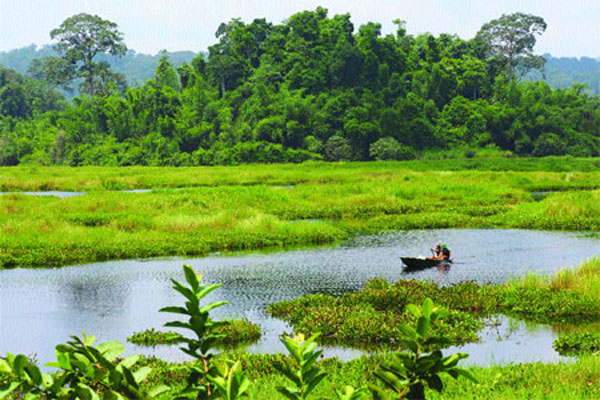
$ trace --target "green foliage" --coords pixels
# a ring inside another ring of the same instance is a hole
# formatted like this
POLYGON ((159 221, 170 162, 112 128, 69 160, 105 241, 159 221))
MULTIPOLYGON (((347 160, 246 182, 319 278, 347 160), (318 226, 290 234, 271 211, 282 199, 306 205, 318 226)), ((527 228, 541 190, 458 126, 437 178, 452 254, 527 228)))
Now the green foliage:
MULTIPOLYGON (((466 353, 457 353, 443 358, 441 350, 436 350, 428 354, 423 354, 424 348, 441 342, 439 338, 431 337, 430 332, 431 324, 439 319, 443 319, 447 314, 447 310, 434 306, 433 301, 427 297, 423 303, 422 309, 412 304, 407 305, 407 309, 417 320, 416 329, 406 324, 401 325, 402 338, 400 342, 410 351, 406 353, 398 353, 392 362, 382 363, 379 369, 374 371, 374 375, 388 388, 403 397, 406 392, 406 399, 425 399, 425 386, 442 393, 443 389, 443 382, 440 374, 447 374, 456 379, 461 376, 465 377, 475 382, 476 380, 470 372, 457 366, 459 361, 468 357, 466 353)), ((378 391, 377 387, 373 387, 374 391, 378 391)))
POLYGON ((553 343, 553 347, 560 355, 570 355, 597 354, 600 350, 600 335, 596 332, 586 332, 582 333, 563 335, 557 338, 553 343))
POLYGON ((5 358, 0 358, 0 399, 6 398, 13 393, 27 394, 31 399, 39 398, 39 394, 44 392, 45 389, 53 385, 53 378, 48 374, 42 374, 37 366, 29 361, 26 356, 21 354, 15 355, 7 353, 5 358))
POLYGON ((369 155, 376 160, 407 160, 416 158, 415 152, 410 147, 401 145, 393 137, 385 137, 378 140, 371 145, 369 149, 369 155))
POLYGON ((596 159, 549 158, 538 160, 491 158, 458 161, 439 160, 363 163, 307 163, 299 165, 263 165, 250 169, 242 167, 180 168, 98 168, 38 167, 0 168, 0 189, 4 191, 40 191, 53 190, 86 191, 85 195, 64 199, 46 196, 26 196, 15 194, 0 195, 0 265, 5 268, 19 266, 51 267, 104 260, 172 255, 205 255, 215 251, 243 250, 333 243, 358 234, 385 230, 439 228, 484 228, 501 227, 558 230, 600 230, 600 191, 600 175, 596 159), (535 202, 529 191, 562 191, 548 195, 541 201, 535 202), (123 193, 116 190, 152 188, 148 193, 123 193))
POLYGON ((308 399, 310 394, 326 376, 315 363, 322 354, 322 350, 316 350, 318 334, 313 335, 307 339, 301 334, 294 337, 283 336, 280 340, 295 360, 297 365, 293 367, 286 365, 277 365, 275 366, 294 386, 282 386, 277 388, 285 397, 291 400, 304 400, 308 399))
POLYGON ((215 290, 222 286, 222 284, 202 284, 196 274, 190 266, 184 265, 183 269, 187 287, 172 278, 173 288, 186 298, 185 307, 175 306, 164 307, 158 311, 179 314, 187 317, 189 321, 172 321, 165 324, 166 327, 175 327, 190 330, 197 337, 193 338, 182 337, 181 341, 188 346, 180 348, 185 353, 203 363, 198 367, 194 366, 190 367, 190 374, 187 387, 179 394, 185 398, 203 398, 213 393, 208 377, 211 371, 211 360, 214 355, 212 351, 217 341, 222 336, 214 333, 215 328, 224 324, 222 321, 218 322, 211 319, 209 315, 210 311, 228 303, 227 301, 213 302, 205 305, 201 304, 202 299, 215 290))
POLYGON ((207 57, 199 55, 189 64, 180 65, 183 57, 164 53, 156 57, 151 67, 137 55, 151 79, 137 79, 138 86, 125 90, 125 78, 111 71, 111 64, 120 67, 132 60, 115 62, 113 58, 124 54, 125 46, 115 24, 87 14, 71 16, 52 32, 61 56, 35 60, 30 73, 57 86, 80 77, 80 90, 94 99, 76 97, 64 110, 45 93, 45 105, 40 107, 26 85, 0 82, 0 106, 10 117, 0 118, 0 149, 8 149, 0 157, 0 165, 33 164, 103 165, 108 166, 145 165, 189 166, 235 164, 253 162, 301 162, 313 159, 340 161, 380 159, 410 159, 430 151, 457 154, 457 149, 481 150, 491 145, 502 151, 524 155, 568 154, 587 157, 600 155, 600 98, 587 96, 581 86, 553 90, 543 82, 517 82, 505 76, 540 66, 542 58, 531 55, 536 36, 546 28, 543 18, 519 13, 503 16, 484 25, 475 40, 464 40, 448 34, 408 36, 404 27, 394 35, 382 36, 381 25, 370 21, 355 31, 349 14, 330 16, 322 6, 313 11, 301 11, 278 25, 259 18, 249 23, 236 19, 220 24, 216 43, 210 47, 207 57), (27 121, 30 137, 24 142, 14 119, 27 121), (47 129, 36 129, 42 120, 48 123, 47 129), (95 38, 83 43, 78 34, 95 38))
POLYGON ((42 374, 37 366, 29 362, 25 356, 8 354, 6 359, 0 359, 0 400, 13 393, 17 393, 27 399, 47 399, 45 398, 100 400, 137 398, 141 400, 157 398, 171 389, 163 384, 151 388, 141 385, 153 369, 146 366, 133 369, 140 356, 130 356, 123 359, 118 358, 125 350, 120 342, 107 342, 94 346, 95 338, 84 334, 82 339, 72 335, 72 341, 56 346, 57 361, 48 363, 47 366, 54 367, 59 371, 49 374, 42 374))
MULTIPOLYGON (((214 327, 214 333, 220 337, 215 345, 226 347, 252 343, 256 341, 260 338, 261 334, 259 326, 245 320, 225 320, 223 325, 214 327)), ((157 331, 153 328, 141 332, 137 332, 127 338, 127 341, 136 344, 146 346, 154 346, 162 344, 175 344, 182 343, 182 335, 176 332, 170 331, 165 332, 157 331)))
POLYGON ((250 382, 245 373, 240 370, 240 361, 235 362, 225 362, 216 368, 217 372, 210 376, 208 378, 215 388, 215 394, 226 400, 234 400, 249 396, 247 392, 250 386, 250 382))

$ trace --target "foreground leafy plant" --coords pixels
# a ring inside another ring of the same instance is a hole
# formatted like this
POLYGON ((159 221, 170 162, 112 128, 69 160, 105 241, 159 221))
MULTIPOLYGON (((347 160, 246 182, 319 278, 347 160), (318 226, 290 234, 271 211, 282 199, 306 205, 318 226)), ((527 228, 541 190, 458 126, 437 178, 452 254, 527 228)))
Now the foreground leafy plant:
MULTIPOLYGON (((407 310, 417 319, 416 329, 404 323, 400 328, 404 338, 399 340, 410 352, 396 354, 393 361, 382 364, 379 369, 375 370, 374 374, 384 385, 398 394, 400 398, 405 397, 409 399, 425 399, 425 385, 439 392, 443 391, 443 382, 441 378, 441 373, 446 373, 456 379, 461 375, 475 382, 477 381, 467 370, 457 367, 459 361, 468 357, 466 353, 457 353, 447 357, 443 357, 442 352, 437 350, 427 354, 423 354, 423 349, 429 346, 444 344, 446 340, 429 336, 432 321, 443 318, 447 314, 447 310, 434 306, 432 299, 426 298, 421 309, 412 303, 406 306, 407 310)), ((380 389, 374 385, 370 386, 376 394, 380 393, 380 389)))
POLYGON ((234 362, 236 363, 228 362, 216 368, 217 373, 207 378, 214 384, 216 394, 227 400, 233 400, 248 396, 247 390, 250 386, 250 382, 246 375, 240 370, 240 361, 234 362))
POLYGON ((52 384, 52 378, 47 374, 42 374, 37 366, 29 361, 26 356, 21 354, 15 355, 8 352, 5 359, 0 358, 0 399, 4 399, 12 393, 17 391, 20 393, 27 393, 30 398, 36 398, 36 395, 43 392, 46 388, 52 384))
POLYGON ((147 391, 141 385, 152 370, 149 366, 131 370, 141 356, 130 356, 117 362, 117 357, 125 351, 121 342, 105 342, 93 347, 96 337, 83 335, 82 339, 76 336, 71 336, 73 340, 56 346, 57 361, 48 363, 47 366, 59 368, 57 372, 50 374, 42 374, 37 366, 29 362, 25 356, 8 354, 6 360, 0 360, 0 400, 14 392, 28 400, 41 399, 66 399, 99 400, 101 393, 103 399, 116 400, 133 398, 143 400, 156 398, 170 390, 168 386, 160 385, 147 391))
POLYGON ((316 340, 320 334, 316 334, 305 340, 303 333, 293 337, 284 336, 280 339, 297 363, 297 368, 285 365, 275 365, 276 368, 292 382, 294 386, 277 387, 277 390, 291 400, 306 400, 310 394, 315 388, 326 376, 315 363, 322 353, 322 350, 316 350, 316 340))
MULTIPOLYGON (((224 321, 215 321, 209 317, 210 311, 228 303, 227 301, 213 302, 202 306, 200 301, 213 291, 222 286, 222 284, 201 284, 199 278, 190 266, 184 264, 183 269, 186 281, 189 286, 185 286, 172 278, 174 289, 186 298, 185 307, 170 306, 162 308, 159 312, 166 312, 180 314, 188 317, 188 321, 171 321, 164 325, 168 327, 176 327, 190 330, 195 334, 196 338, 181 337, 181 342, 185 343, 187 347, 181 347, 182 351, 200 361, 200 367, 193 365, 188 367, 190 371, 186 387, 179 393, 177 398, 190 399, 201 399, 216 398, 217 392, 212 386, 226 385, 226 382, 237 382, 241 379, 240 384, 244 382, 242 376, 236 375, 231 369, 225 375, 210 364, 213 357, 212 351, 217 343, 224 335, 214 333, 216 328, 225 325, 224 321)), ((230 392, 231 396, 243 395, 243 392, 230 392)))

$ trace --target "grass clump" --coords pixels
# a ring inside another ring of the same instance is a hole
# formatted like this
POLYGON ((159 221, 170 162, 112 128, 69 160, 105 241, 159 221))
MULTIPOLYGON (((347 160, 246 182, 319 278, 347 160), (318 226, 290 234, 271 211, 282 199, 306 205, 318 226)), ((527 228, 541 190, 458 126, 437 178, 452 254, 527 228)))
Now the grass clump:
POLYGON ((515 287, 528 288, 539 288, 550 289, 555 291, 564 290, 575 292, 587 298, 596 299, 600 299, 600 258, 596 257, 585 261, 575 268, 564 268, 560 270, 554 275, 550 277, 533 273, 529 273, 523 278, 512 280, 511 285, 515 287))
POLYGON ((448 301, 453 297, 457 300, 468 293, 476 295, 472 290, 473 284, 460 285, 450 288, 439 288, 435 284, 416 281, 406 281, 383 288, 381 280, 375 280, 365 290, 345 294, 340 297, 319 294, 306 296, 299 299, 272 304, 266 311, 276 317, 282 318, 293 324, 296 331, 308 334, 315 332, 321 332, 321 342, 339 344, 348 346, 374 348, 372 347, 400 348, 401 328, 403 324, 414 324, 414 316, 405 309, 408 303, 423 301, 427 297, 435 298, 437 302, 449 308, 449 314, 442 320, 435 321, 432 326, 432 336, 445 339, 454 345, 477 340, 477 333, 482 327, 482 322, 464 311, 475 304, 483 304, 483 299, 474 302, 468 306, 463 302, 454 306, 448 301), (451 294, 446 292, 455 291, 451 294))
MULTIPOLYGON (((223 325, 217 326, 212 330, 215 335, 222 335, 217 341, 217 345, 221 347, 227 347, 245 344, 250 344, 259 340, 261 336, 260 326, 245 320, 225 320, 223 325)), ((184 342, 184 338, 181 334, 171 331, 158 331, 154 327, 141 332, 136 332, 126 339, 128 342, 143 346, 172 345, 184 342)))
MULTIPOLYGON (((426 399, 453 400, 487 400, 491 399, 510 400, 586 400, 600 398, 600 357, 583 356, 574 361, 551 364, 538 363, 514 364, 504 366, 496 365, 484 367, 468 367, 468 371, 478 380, 478 384, 465 380, 456 381, 443 376, 444 392, 440 394, 433 390, 425 389, 426 399)), ((317 364, 327 375, 311 395, 315 398, 336 398, 336 392, 347 386, 359 387, 367 383, 375 384, 375 378, 371 372, 384 362, 393 360, 393 353, 387 353, 361 357, 344 363, 336 359, 323 359, 317 364)), ((281 364, 291 366, 294 362, 291 357, 278 354, 227 353, 216 356, 217 361, 220 357, 238 361, 253 382, 249 390, 249 399, 285 400, 285 396, 277 391, 277 387, 286 384, 286 379, 278 373, 274 365, 281 364)), ((148 385, 166 384, 176 389, 185 385, 184 363, 171 364, 154 358, 142 361, 153 369, 148 378, 148 385)), ((384 399, 396 399, 391 392, 386 392, 384 399)))
POLYGON ((564 355, 598 354, 600 351, 600 334, 596 332, 584 332, 580 333, 570 334, 561 336, 553 342, 553 347, 559 354, 564 355))

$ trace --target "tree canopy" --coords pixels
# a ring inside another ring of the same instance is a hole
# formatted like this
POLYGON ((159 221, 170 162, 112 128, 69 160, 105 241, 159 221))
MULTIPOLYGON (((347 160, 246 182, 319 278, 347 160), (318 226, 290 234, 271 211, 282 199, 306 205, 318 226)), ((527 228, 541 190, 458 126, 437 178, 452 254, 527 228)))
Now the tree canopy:
MULTIPOLYGON (((330 16, 322 7, 298 13, 279 25, 258 18, 249 23, 237 19, 221 24, 209 52, 175 68, 166 53, 162 54, 151 80, 122 92, 116 89, 107 66, 95 61, 90 93, 87 71, 82 72, 84 93, 67 103, 39 82, 6 70, 0 83, 0 164, 31 163, 81 165, 208 165, 253 162, 299 162, 310 159, 347 160, 404 159, 417 157, 430 150, 449 151, 489 148, 520 155, 549 155, 600 156, 600 97, 587 95, 581 86, 553 90, 544 82, 520 82, 510 77, 512 67, 519 71, 528 65, 535 38, 545 25, 539 17, 516 15, 489 22, 475 39, 465 40, 453 35, 409 34, 400 19, 396 34, 382 35, 380 24, 371 22, 355 28, 348 14, 330 16), (511 30, 520 38, 509 53, 492 53, 495 41, 482 32, 499 33, 489 27, 515 23, 511 30)), ((74 64, 83 67, 83 60, 74 64)))
POLYGON ((542 56, 534 56, 533 51, 536 41, 536 35, 540 35, 545 31, 547 26, 542 17, 520 13, 514 13, 509 15, 503 15, 498 19, 493 20, 483 25, 477 35, 477 39, 481 41, 485 47, 484 53, 493 57, 497 57, 498 61, 507 68, 509 79, 512 79, 515 68, 519 68, 525 72, 531 69, 539 69, 544 66, 545 60, 542 56))
POLYGON ((125 83, 124 77, 111 71, 107 62, 95 62, 96 56, 100 54, 109 54, 119 56, 125 54, 127 48, 123 41, 123 36, 117 29, 117 25, 111 21, 105 20, 95 15, 81 13, 68 18, 57 28, 50 32, 51 38, 58 41, 55 47, 56 51, 62 55, 58 57, 49 57, 36 61, 32 66, 31 70, 34 75, 54 84, 63 86, 78 78, 84 79, 79 86, 80 92, 93 96, 97 94, 107 94, 109 90, 109 85, 113 84, 124 89, 125 83))

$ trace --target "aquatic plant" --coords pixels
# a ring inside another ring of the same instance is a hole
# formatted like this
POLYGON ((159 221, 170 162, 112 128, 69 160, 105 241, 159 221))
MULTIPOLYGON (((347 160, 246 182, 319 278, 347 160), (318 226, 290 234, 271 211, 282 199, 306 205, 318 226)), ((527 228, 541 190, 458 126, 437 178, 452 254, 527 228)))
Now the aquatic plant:
MULTIPOLYGON (((600 172, 543 172, 560 166, 560 162, 512 159, 495 168, 492 162, 482 161, 482 165, 441 164, 434 168, 426 162, 392 163, 269 165, 251 169, 235 167, 193 168, 129 168, 125 169, 83 168, 0 169, 0 187, 12 190, 66 189, 87 191, 85 195, 64 199, 13 194, 0 197, 0 268, 36 266, 51 267, 104 260, 172 255, 188 256, 208 254, 212 252, 333 243, 361 233, 385 230, 436 228, 489 228, 506 227, 571 230, 599 230, 598 208, 600 192, 592 190, 552 194, 536 203, 529 194, 529 190, 557 190, 596 189, 600 187, 600 172), (103 188, 158 189, 145 193, 125 193, 103 188)), ((592 165, 583 159, 581 165, 592 165)))
MULTIPOLYGON (((232 346, 240 344, 248 344, 257 341, 261 335, 260 327, 246 320, 223 320, 224 324, 214 328, 214 333, 220 337, 216 342, 216 346, 232 346)), ((164 332, 151 328, 141 332, 136 332, 126 339, 127 341, 138 345, 147 346, 165 345, 178 344, 183 342, 183 338, 181 334, 171 331, 164 332)))
POLYGON ((571 355, 596 354, 600 353, 600 334, 596 332, 584 332, 580 333, 570 334, 561 336, 553 342, 553 347, 560 355, 571 355))

